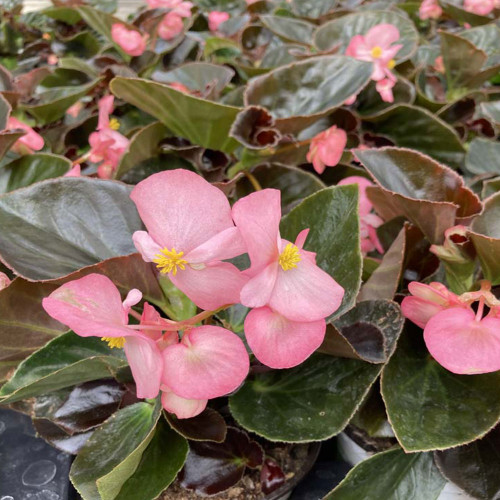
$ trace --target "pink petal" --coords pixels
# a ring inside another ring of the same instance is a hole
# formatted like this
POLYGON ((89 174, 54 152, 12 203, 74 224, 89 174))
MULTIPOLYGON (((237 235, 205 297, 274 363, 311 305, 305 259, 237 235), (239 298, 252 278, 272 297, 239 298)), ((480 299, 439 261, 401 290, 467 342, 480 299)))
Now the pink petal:
POLYGON ((500 369, 500 319, 494 318, 485 318, 480 321, 475 321, 475 313, 471 310, 460 308, 451 308, 436 314, 427 324, 424 331, 424 339, 431 355, 443 366, 451 372, 459 374, 474 374, 494 372, 500 369))
POLYGON ((10 279, 5 273, 1 272, 0 273, 0 290, 2 290, 8 286, 10 285, 11 281, 10 279))
POLYGON ((163 382, 179 396, 189 399, 210 399, 225 395, 235 390, 243 381, 248 373, 249 367, 249 360, 244 344, 237 335, 223 328, 214 326, 200 326, 192 329, 185 333, 181 343, 167 347, 163 352, 164 362, 163 382))
POLYGON ((109 127, 109 115, 113 112, 114 99, 114 95, 109 95, 100 99, 98 104, 99 112, 98 125, 97 130, 100 130, 109 127))
POLYGON ((341 180, 341 181, 337 183, 337 186, 356 184, 358 185, 359 193, 359 216, 369 214, 373 206, 366 194, 366 188, 374 184, 368 179, 363 177, 357 176, 351 176, 341 180))
MULTIPOLYGON (((161 324, 165 322, 156 309, 147 302, 145 302, 144 305, 140 323, 143 324, 161 324)), ((140 332, 144 335, 156 341, 160 340, 163 336, 161 331, 145 329, 140 332)), ((170 343, 178 342, 178 336, 176 332, 170 332, 172 338, 170 343)))
POLYGON ((346 55, 351 57, 358 58, 364 58, 364 60, 371 60, 370 48, 366 44, 364 35, 356 35, 352 37, 348 46, 346 49, 346 55))
POLYGON ((248 344, 259 361, 272 368, 280 369, 293 367, 303 362, 322 344, 326 329, 325 319, 306 323, 294 322, 267 307, 251 310, 247 316, 244 323, 245 334, 248 344))
POLYGON ((418 297, 407 296, 403 299, 401 306, 403 315, 418 326, 423 329, 431 318, 438 313, 444 310, 444 307, 434 302, 430 302, 418 297))
POLYGON ((329 316, 339 308, 344 294, 344 289, 328 274, 306 258, 302 258, 295 268, 285 271, 279 267, 278 275, 269 305, 273 309, 293 321, 304 322, 316 321, 329 316))
POLYGON ((143 37, 137 30, 130 30, 124 25, 120 23, 114 23, 111 28, 111 33, 113 41, 127 54, 133 56, 140 56, 145 51, 146 45, 146 37, 143 37))
POLYGON ((115 337, 129 336, 133 330, 128 329, 124 320, 122 301, 119 291, 110 279, 103 275, 97 274, 90 274, 82 278, 64 284, 44 299, 42 303, 45 310, 49 315, 66 325, 80 336, 115 337))
POLYGON ((271 297, 277 278, 279 265, 278 262, 273 262, 266 267, 248 281, 241 290, 240 299, 241 303, 247 307, 261 307, 267 304, 271 297))
POLYGON ((162 251, 162 247, 155 242, 147 232, 143 231, 135 231, 132 237, 134 244, 137 250, 141 255, 145 262, 151 262, 156 258, 154 257, 162 251))
POLYGON ((395 26, 391 24, 386 23, 384 24, 380 24, 373 27, 369 30, 365 36, 365 40, 367 45, 371 48, 378 46, 385 50, 389 48, 391 44, 399 40, 400 36, 399 30, 395 26))
POLYGON ((69 170, 62 176, 64 177, 81 177, 81 168, 80 164, 76 164, 69 170))
POLYGON ((186 399, 176 395, 174 392, 166 388, 162 388, 162 394, 161 399, 163 408, 170 413, 175 414, 177 418, 182 419, 191 418, 200 414, 206 407, 208 400, 186 399))
POLYGON ((41 150, 44 146, 44 139, 28 125, 14 117, 9 117, 7 123, 7 129, 20 129, 26 132, 26 134, 15 142, 18 143, 23 144, 31 150, 36 151, 41 150))
POLYGON ((185 270, 179 270, 176 275, 170 274, 169 276, 174 285, 187 295, 196 305, 202 309, 209 310, 215 310, 225 305, 239 303, 240 291, 248 279, 232 264, 225 262, 217 262, 206 266, 202 269, 194 269, 187 265, 185 270))
POLYGON ((176 37, 182 33, 184 26, 181 15, 172 10, 171 12, 167 13, 159 24, 157 31, 159 37, 165 40, 170 40, 176 37))
POLYGON ((163 367, 163 358, 160 350, 152 339, 137 333, 137 335, 127 337, 124 345, 124 349, 136 384, 137 398, 155 398, 159 392, 163 367))
POLYGON ((142 292, 137 289, 133 289, 128 292, 125 300, 123 302, 123 309, 125 313, 125 323, 129 322, 128 321, 128 315, 131 308, 142 300, 142 292))
POLYGON ((220 232, 188 253, 185 258, 190 264, 205 263, 215 260, 226 260, 246 253, 246 246, 241 236, 239 229, 233 226, 220 232))
POLYGON ((210 31, 217 31, 220 25, 221 24, 229 19, 230 17, 229 13, 225 12, 217 11, 213 11, 208 14, 208 23, 210 31))
POLYGON ((279 235, 279 225, 281 217, 280 191, 273 189, 265 189, 253 193, 237 201, 234 205, 232 211, 233 218, 241 233, 241 235, 246 244, 251 263, 251 268, 256 271, 260 270, 278 258, 278 248, 277 244, 279 235))
POLYGON ((186 254, 222 231, 233 226, 229 202, 221 191, 193 172, 181 169, 157 173, 140 182, 132 191, 131 197, 137 206, 139 213, 151 236, 161 247, 173 248, 186 254))

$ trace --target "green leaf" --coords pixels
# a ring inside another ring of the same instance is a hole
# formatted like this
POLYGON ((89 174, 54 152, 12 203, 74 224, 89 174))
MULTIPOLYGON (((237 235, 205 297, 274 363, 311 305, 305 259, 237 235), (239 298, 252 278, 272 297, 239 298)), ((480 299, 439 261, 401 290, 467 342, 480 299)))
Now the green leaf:
POLYGON ((372 70, 372 64, 343 56, 318 56, 281 67, 254 79, 249 83, 245 95, 245 104, 265 107, 276 119, 276 124, 280 130, 296 132, 309 125, 321 116, 342 105, 345 100, 351 96, 358 93, 369 81, 372 70))
POLYGON ((144 161, 156 156, 160 153, 159 143, 163 139, 172 135, 166 127, 161 123, 155 122, 140 129, 132 138, 127 150, 121 159, 115 174, 115 178, 120 178, 135 167, 144 161))
POLYGON ((292 10, 300 17, 304 17, 312 19, 317 19, 326 14, 332 11, 336 6, 336 0, 292 0, 292 10))
POLYGON ((141 473, 140 465, 142 456, 153 438, 157 422, 161 414, 159 402, 154 405, 144 402, 140 402, 118 411, 99 428, 93 434, 81 450, 73 463, 70 473, 70 479, 77 490, 85 500, 113 500, 118 496, 121 488, 137 470, 141 473))
POLYGON ((135 252, 132 237, 133 232, 143 228, 135 207, 129 196, 129 187, 120 182, 83 178, 61 178, 44 181, 0 196, 0 226, 10 237, 0 239, 0 252, 3 262, 22 276, 35 280, 56 278, 106 259, 135 252))
POLYGON ((311 23, 304 21, 288 17, 269 15, 261 15, 260 19, 264 26, 266 27, 275 34, 287 42, 293 42, 308 45, 312 45, 312 37, 315 26, 311 23))
POLYGON ((71 331, 52 340, 21 363, 12 377, 0 390, 0 401, 4 404, 10 403, 93 380, 110 377, 120 368, 127 364, 120 351, 116 352, 116 357, 106 343, 95 337, 82 338, 71 331))
POLYGON ((76 9, 69 7, 49 7, 41 11, 41 13, 51 18, 65 23, 71 25, 77 24, 82 19, 81 16, 76 9))
POLYGON ((190 140, 193 144, 212 149, 232 152, 238 145, 237 141, 228 137, 230 128, 238 113, 242 109, 225 105, 195 97, 173 89, 167 85, 146 80, 130 78, 115 77, 110 84, 111 91, 118 97, 134 105, 155 117, 176 135, 190 140))
POLYGON ((326 355, 316 354, 297 367, 285 370, 276 370, 256 375, 254 379, 247 380, 237 393, 229 398, 230 412, 240 425, 246 429, 273 441, 304 442, 328 439, 342 430, 347 424, 378 375, 382 367, 357 360, 338 358, 326 355))
POLYGON ((363 284, 358 297, 358 301, 381 299, 387 299, 392 300, 398 288, 399 283, 402 276, 406 242, 406 227, 404 227, 384 255, 380 264, 373 272, 368 280, 363 284))
POLYGON ((475 14, 466 10, 453 0, 449 1, 445 0, 441 0, 440 3, 445 13, 449 16, 454 20, 461 24, 469 23, 472 26, 477 26, 487 24, 493 20, 489 17, 475 14))
MULTIPOLYGON (((281 202, 282 212, 286 214, 303 199, 326 187, 321 180, 316 176, 304 170, 294 167, 277 164, 260 165, 251 171, 262 187, 263 188, 271 188, 281 190, 281 202)), ((248 179, 243 178, 236 184, 236 193, 238 198, 245 196, 254 191, 248 179)))
POLYGON ((500 193, 496 193, 484 202, 484 207, 483 211, 479 216, 475 218, 471 226, 471 230, 468 234, 473 243, 480 261, 482 270, 485 278, 491 281, 494 286, 500 283, 500 263, 498 257, 500 253, 500 193))
POLYGON ((0 291, 0 380, 4 380, 10 370, 15 368, 18 363, 50 340, 68 330, 66 327, 46 314, 42 307, 41 300, 55 290, 56 286, 44 283, 33 283, 17 278, 7 287, 0 291))
POLYGON ((164 420, 160 419, 156 428, 154 436, 144 452, 136 470, 123 485, 116 497, 117 500, 151 500, 157 498, 160 493, 168 487, 184 464, 189 450, 188 441, 171 429, 164 420))
POLYGON ((40 153, 33 153, 35 154, 25 155, 15 160, 0 168, 0 193, 8 192, 20 188, 28 186, 36 182, 52 178, 63 176, 71 167, 71 161, 64 157, 52 154, 40 153))
POLYGON ((225 440, 227 432, 227 425, 222 415, 208 406, 204 411, 195 417, 178 419, 174 414, 165 412, 164 416, 172 428, 180 435, 191 441, 209 441, 221 443, 225 440))
POLYGON ((326 188, 308 197, 281 220, 281 237, 293 242, 302 229, 311 228, 305 244, 305 249, 318 253, 316 259, 318 266, 332 276, 344 289, 345 293, 341 306, 329 319, 337 317, 353 307, 361 284, 362 262, 359 238, 358 195, 357 186, 353 185, 326 188))
POLYGON ((500 427, 497 427, 481 439, 467 445, 434 453, 436 463, 443 475, 475 498, 483 500, 498 498, 500 494, 500 477, 497 472, 500 468, 500 427))
POLYGON ((386 23, 391 24, 397 27, 400 33, 400 40, 397 42, 404 44, 395 56, 398 63, 411 57, 418 45, 419 35, 413 23, 409 18, 391 11, 364 11, 362 12, 354 13, 339 17, 322 25, 316 30, 314 43, 319 50, 324 51, 330 50, 335 46, 340 44, 340 50, 345 51, 352 37, 356 35, 366 35, 369 29, 377 25, 386 23))
POLYGON ((23 132, 14 132, 6 130, 2 130, 0 133, 0 160, 1 160, 18 139, 26 134, 23 132))
POLYGON ((469 146, 465 160, 465 166, 468 172, 475 174, 482 174, 489 173, 500 175, 500 144, 497 142, 492 140, 481 138, 474 138, 471 142, 469 146))
POLYGON ((387 137, 400 147, 406 147, 426 154, 454 168, 459 168, 463 164, 465 152, 458 135, 452 127, 425 109, 407 104, 399 104, 376 116, 364 119, 375 133, 387 137))
POLYGON ((484 51, 489 57, 498 55, 500 52, 500 29, 494 24, 488 24, 474 28, 466 29, 460 32, 459 36, 468 40, 473 43, 475 47, 484 51))
POLYGON ((477 196, 464 185, 463 178, 450 169, 413 150, 387 147, 375 150, 355 150, 360 161, 380 185, 380 187, 368 187, 368 194, 378 213, 386 220, 402 215, 421 229, 431 243, 441 244, 444 237, 444 231, 455 224, 456 219, 470 217, 480 212, 481 204, 477 196))
POLYGON ((448 448, 471 442, 487 433, 500 420, 500 400, 497 395, 500 382, 500 372, 477 375, 455 375, 438 364, 430 355, 424 343, 421 330, 408 322, 399 340, 396 351, 383 371, 381 387, 389 418, 397 438, 403 448, 408 451, 424 451, 448 448))
POLYGON ((2 130, 6 128, 8 119, 10 115, 11 109, 11 107, 7 100, 0 94, 0 130, 2 130))
POLYGON ((324 500, 356 500, 360 499, 367 500, 436 500, 447 482, 436 467, 431 453, 418 453, 406 454, 403 450, 396 448, 378 454, 360 463, 350 471, 342 482, 326 496, 324 500))

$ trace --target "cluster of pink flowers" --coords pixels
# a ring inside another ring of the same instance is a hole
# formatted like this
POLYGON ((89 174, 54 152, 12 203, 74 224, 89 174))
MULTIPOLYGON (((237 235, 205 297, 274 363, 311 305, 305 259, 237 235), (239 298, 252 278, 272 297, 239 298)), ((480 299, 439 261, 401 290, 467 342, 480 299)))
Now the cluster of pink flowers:
POLYGON ((500 370, 500 302, 491 291, 491 282, 483 280, 479 291, 465 293, 459 296, 450 291, 441 283, 433 282, 428 285, 417 282, 410 283, 409 288, 411 295, 404 298, 401 306, 404 315, 414 323, 424 329, 424 339, 430 353, 438 363, 453 373, 466 374, 488 373, 500 370), (485 306, 490 309, 485 315, 485 306))
MULTIPOLYGON (((364 35, 357 35, 352 38, 346 50, 346 55, 350 56, 356 59, 373 63, 373 71, 371 76, 372 80, 376 82, 376 88, 384 102, 394 102, 392 90, 397 80, 396 76, 391 71, 395 65, 395 57, 398 51, 402 48, 402 44, 395 44, 400 38, 399 30, 394 25, 388 24, 380 24, 373 27, 364 35)), ((345 104, 351 104, 355 101, 356 96, 352 96, 345 104)))
POLYGON ((89 135, 89 143, 91 147, 88 158, 93 162, 100 164, 98 168, 98 176, 102 178, 110 178, 116 169, 123 154, 129 145, 129 140, 115 129, 120 126, 116 120, 110 120, 109 117, 113 110, 114 102, 114 97, 109 95, 102 98, 99 102, 99 114, 97 130, 89 135))
POLYGON ((104 276, 95 274, 64 284, 43 301, 44 308, 51 316, 67 325, 79 335, 101 337, 115 347, 124 347, 137 387, 138 397, 153 398, 161 391, 163 406, 181 418, 193 417, 204 409, 208 400, 234 391, 244 381, 249 369, 249 358, 243 343, 235 334, 221 327, 195 325, 221 308, 240 303, 252 309, 245 320, 245 337, 255 356, 263 363, 274 368, 287 368, 301 363, 317 349, 323 340, 326 328, 325 318, 338 310, 345 290, 315 264, 315 254, 303 248, 309 230, 302 230, 294 243, 280 238, 279 225, 281 217, 280 192, 272 189, 259 191, 239 200, 232 209, 223 193, 196 174, 185 170, 173 170, 156 174, 139 183, 132 191, 131 196, 147 229, 133 234, 134 243, 146 262, 153 262, 160 273, 164 274, 204 312, 187 321, 179 322, 164 319, 146 302, 141 316, 131 308, 141 300, 141 291, 131 290, 123 303, 114 284, 104 276), (249 269, 241 271, 227 260, 248 252, 251 264, 249 269), (137 325, 129 325, 129 313, 141 322, 137 325))

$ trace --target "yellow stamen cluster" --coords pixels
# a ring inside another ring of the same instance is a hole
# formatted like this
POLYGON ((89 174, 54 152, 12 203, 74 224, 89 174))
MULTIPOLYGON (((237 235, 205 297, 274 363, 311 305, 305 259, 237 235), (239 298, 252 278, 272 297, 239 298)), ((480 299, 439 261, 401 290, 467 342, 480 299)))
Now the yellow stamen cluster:
POLYGON ((387 66, 389 70, 391 70, 395 67, 396 63, 394 59, 392 59, 388 61, 387 66))
POLYGON ((108 343, 109 348, 123 348, 126 340, 124 337, 102 337, 101 340, 108 343))
POLYGON ((120 124, 118 120, 115 118, 111 118, 109 122, 109 128, 111 128, 113 130, 117 130, 120 128, 120 124))
POLYGON ((380 46, 376 46, 372 48, 371 53, 372 57, 376 59, 380 58, 382 56, 383 52, 382 48, 380 46))
POLYGON ((170 250, 163 248, 160 253, 155 256, 156 257, 153 261, 162 274, 166 274, 171 272, 175 276, 177 273, 178 268, 184 270, 187 264, 186 260, 182 258, 185 252, 177 252, 174 247, 170 250))
POLYGON ((286 271, 297 267, 297 263, 301 261, 301 258, 299 253, 299 249, 293 243, 288 243, 283 251, 279 257, 279 263, 283 270, 286 271))

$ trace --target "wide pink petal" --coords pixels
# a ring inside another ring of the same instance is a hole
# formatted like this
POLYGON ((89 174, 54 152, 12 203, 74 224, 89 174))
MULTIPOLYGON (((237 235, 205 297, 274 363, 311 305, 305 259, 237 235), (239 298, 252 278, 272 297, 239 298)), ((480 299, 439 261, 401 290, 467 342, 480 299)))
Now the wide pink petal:
POLYGON ((494 318, 485 318, 480 321, 475 321, 475 313, 471 310, 460 308, 451 308, 436 314, 427 324, 424 331, 424 339, 431 355, 443 366, 451 372, 459 374, 474 374, 494 372, 500 370, 500 319, 494 318))
POLYGON ((161 252, 162 248, 159 244, 156 243, 146 231, 135 231, 132 237, 134 245, 143 258, 144 261, 148 262, 152 262, 155 258, 155 256, 161 252))
POLYGON ((403 315, 418 326, 423 329, 432 317, 445 309, 445 307, 436 303, 418 297, 408 296, 403 299, 401 306, 403 315))
POLYGON ((43 307, 49 315, 66 325, 80 336, 117 337, 130 335, 132 330, 128 329, 124 320, 122 301, 119 291, 110 279, 103 275, 97 274, 90 274, 82 278, 64 284, 53 292, 47 297, 43 299, 43 307))
POLYGON ((322 343, 326 329, 325 319, 308 323, 294 322, 267 307, 251 310, 247 316, 244 324, 245 334, 248 344, 259 361, 272 368, 280 369, 293 367, 301 363, 311 355, 322 343))
POLYGON ((246 244, 251 263, 253 269, 258 270, 266 266, 272 261, 278 259, 278 249, 277 245, 279 234, 279 225, 281 217, 280 191, 273 189, 265 189, 253 193, 237 201, 234 205, 232 211, 233 218, 241 233, 241 235, 246 244))
POLYGON ((223 328, 214 326, 200 326, 185 333, 181 343, 167 347, 163 352, 164 362, 163 382, 179 396, 189 399, 209 399, 219 397, 227 394, 238 388, 248 374, 249 366, 248 354, 242 341, 237 335, 223 328))
POLYGON ((175 414, 177 418, 182 419, 191 418, 200 414, 206 407, 208 400, 185 399, 177 395, 172 391, 166 388, 162 388, 162 394, 161 399, 163 408, 168 412, 175 414))
POLYGON ((352 37, 348 46, 346 49, 346 55, 351 57, 358 58, 363 58, 363 60, 371 60, 371 56, 370 52, 371 48, 368 47, 366 43, 364 35, 356 35, 352 37))
POLYGON ((206 266, 202 269, 194 269, 187 265, 185 270, 179 270, 175 276, 171 273, 169 276, 174 285, 187 295, 196 305, 202 309, 209 310, 215 310, 225 305, 238 303, 240 299, 240 291, 247 281, 248 278, 243 275, 234 265, 224 262, 218 262, 206 266))
POLYGON ((229 202, 223 192, 209 183, 196 173, 182 169, 165 171, 152 175, 138 184, 131 193, 131 197, 137 206, 139 213, 151 236, 161 247, 173 248, 177 251, 186 254, 222 231, 233 226, 229 202))
POLYGON ((239 229, 233 226, 220 232, 188 253, 185 257, 189 264, 203 263, 207 263, 214 260, 227 260, 247 252, 245 243, 241 236, 239 229))
POLYGON ((301 322, 308 322, 320 320, 330 315, 338 309, 344 295, 344 289, 328 274, 306 258, 302 258, 295 268, 285 271, 279 267, 276 283, 268 306, 291 320, 301 322))
POLYGON ((378 46, 385 50, 388 49, 391 44, 399 40, 400 36, 399 30, 392 24, 385 23, 374 26, 370 29, 365 36, 365 40, 367 45, 371 48, 378 46))
POLYGON ((125 353, 131 369, 134 380, 136 384, 137 398, 154 398, 158 395, 163 371, 163 359, 162 354, 155 341, 138 333, 136 336, 127 336, 124 346, 125 353))
POLYGON ((8 118, 6 129, 21 129, 27 133, 16 142, 23 144, 31 150, 36 151, 41 150, 44 146, 44 141, 43 137, 33 130, 33 128, 21 121, 12 116, 8 118))
POLYGON ((210 31, 214 31, 213 32, 217 31, 220 25, 221 24, 229 19, 230 17, 229 13, 220 11, 213 11, 208 14, 208 23, 210 31))
POLYGON ((254 276, 245 284, 241 290, 240 299, 241 303, 247 307, 261 307, 267 304, 271 297, 277 278, 279 265, 278 262, 272 262, 266 267, 254 276))
POLYGON ((337 183, 337 186, 347 185, 354 184, 358 185, 359 193, 359 216, 369 214, 373 206, 366 194, 366 188, 374 185, 369 179, 359 176, 351 176, 341 180, 341 181, 337 183))

